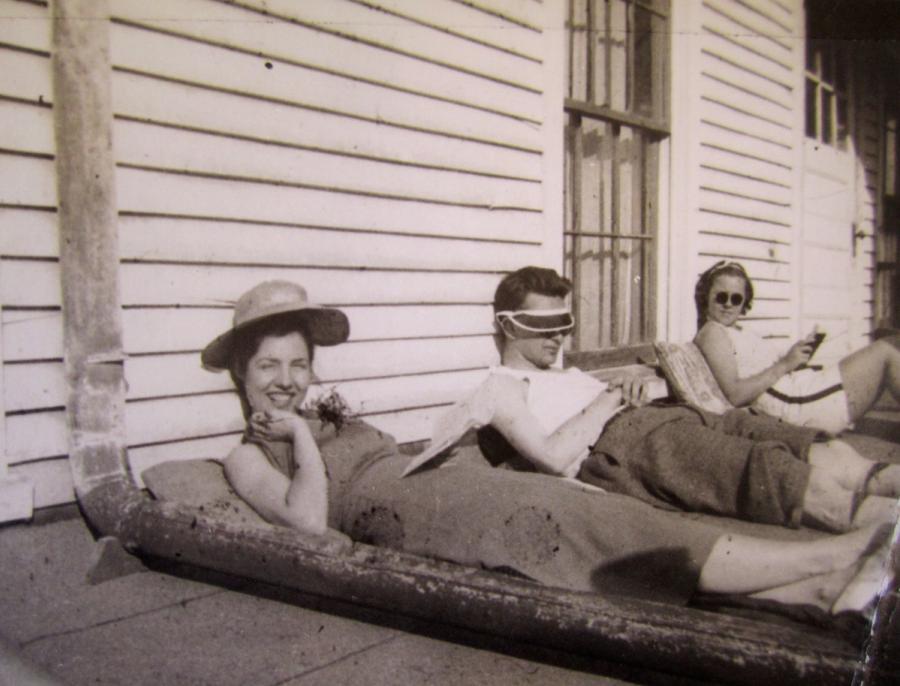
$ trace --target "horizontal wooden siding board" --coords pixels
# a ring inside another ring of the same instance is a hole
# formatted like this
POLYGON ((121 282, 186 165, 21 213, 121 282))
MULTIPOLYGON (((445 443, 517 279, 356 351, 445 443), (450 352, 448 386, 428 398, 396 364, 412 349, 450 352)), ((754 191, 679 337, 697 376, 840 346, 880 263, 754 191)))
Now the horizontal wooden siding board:
POLYGON ((479 176, 444 170, 425 169, 320 152, 149 125, 128 121, 118 121, 114 128, 117 161, 121 163, 191 173, 205 173, 311 186, 447 202, 524 208, 539 210, 541 206, 541 186, 537 183, 479 176))
POLYGON ((10 45, 43 52, 49 54, 51 46, 52 19, 47 7, 24 2, 17 2, 13 0, 0 0, 0 42, 10 45))
POLYGON ((115 112, 119 116, 212 132, 216 132, 326 151, 393 161, 421 167, 430 166, 487 175, 496 175, 537 181, 541 178, 540 155, 532 152, 454 137, 438 135, 425 131, 389 126, 378 121, 342 116, 283 103, 261 100, 248 96, 162 80, 144 75, 114 72, 112 76, 112 93, 115 112))
POLYGON ((418 57, 439 64, 450 65, 487 78, 537 88, 541 81, 526 81, 527 74, 521 74, 522 59, 501 51, 472 43, 464 43, 458 38, 432 28, 345 0, 336 0, 324 3, 315 2, 298 4, 290 0, 248 0, 237 4, 262 8, 272 15, 295 19, 304 23, 316 25, 343 35, 382 46, 401 53, 418 57))
MULTIPOLYGON (((125 263, 122 267, 122 289, 126 304, 156 304, 156 300, 175 305, 226 305, 235 302, 241 293, 265 279, 287 279, 305 285, 312 299, 321 303, 342 306, 357 304, 489 303, 500 275, 488 274, 390 271, 289 268, 235 268, 226 270, 203 265, 166 269, 159 265, 133 265, 125 263), (171 281, 152 282, 161 275, 167 276, 171 281), (212 277, 209 285, 203 280, 212 277)), ((27 308, 58 308, 61 301, 58 264, 53 262, 9 259, 4 264, 4 270, 0 277, 0 289, 6 307, 27 308), (27 289, 17 286, 27 282, 27 289)), ((48 313, 39 311, 35 316, 46 317, 48 313)))
POLYGON ((37 105, 0 99, 0 122, 4 122, 0 129, 0 149, 8 151, 18 151, 50 155, 55 153, 52 112, 49 108, 37 105))
MULTIPOLYGON (((348 229, 505 240, 539 243, 543 232, 542 216, 539 212, 517 209, 454 205, 398 198, 360 195, 349 192, 322 190, 239 179, 207 177, 119 167, 115 175, 120 211, 144 214, 172 214, 195 217, 225 217, 250 221, 289 222, 348 229)), ((47 198, 32 190, 30 197, 47 202, 47 198)), ((24 186, 20 192, 23 197, 29 197, 24 186)))
MULTIPOLYGON (((344 75, 362 81, 382 83, 398 90, 417 92, 490 109, 523 107, 528 112, 534 93, 519 88, 520 93, 501 105, 497 95, 512 93, 507 85, 470 75, 460 78, 460 72, 452 67, 434 64, 344 38, 305 26, 269 18, 265 20, 257 13, 239 7, 216 2, 163 0, 154 4, 151 12, 147 12, 147 5, 137 0, 115 0, 113 17, 136 26, 151 28, 229 47, 269 61, 275 68, 277 60, 301 64, 317 70, 344 75)), ((517 78, 538 84, 540 75, 539 64, 527 59, 519 59, 517 78)), ((427 11, 435 11, 432 2, 427 11)))
MULTIPOLYGON (((123 259, 131 261, 161 261, 194 263, 180 270, 203 270, 207 279, 215 279, 215 268, 204 264, 278 265, 289 261, 293 267, 344 267, 420 271, 509 271, 539 259, 539 246, 521 243, 460 240, 452 237, 416 236, 360 231, 337 231, 329 229, 210 220, 195 220, 170 217, 125 216, 120 218, 120 248, 123 259)), ((266 278, 262 269, 248 269, 246 278, 231 268, 227 278, 238 278, 241 284, 252 284, 253 278, 266 278)), ((167 272, 179 269, 173 266, 161 268, 165 277, 178 278, 167 272)), ((192 293, 197 289, 179 279, 186 293, 192 293)), ((19 252, 28 253, 18 240, 15 249, 19 252)), ((175 293, 165 302, 179 302, 175 293)), ((143 303, 147 301, 129 300, 128 304, 143 303)), ((412 279, 409 286, 418 287, 412 279)), ((454 284, 457 277, 449 277, 454 284)))
POLYGON ((15 98, 35 102, 51 103, 52 93, 52 85, 51 64, 48 56, 37 55, 13 50, 0 45, 0 63, 4 63, 4 68, 0 70, 0 94, 9 98, 15 98))
MULTIPOLYGON (((251 95, 344 113, 391 125, 413 126, 462 137, 485 139, 501 144, 536 150, 540 149, 539 126, 542 101, 538 95, 529 96, 529 103, 517 111, 503 115, 399 91, 282 62, 278 62, 180 38, 123 25, 114 25, 110 37, 113 68, 125 68, 251 95)), ((508 98, 515 104, 516 98, 512 92, 498 95, 498 104, 508 98)))
MULTIPOLYGON (((441 27, 454 35, 461 36, 485 45, 492 46, 513 54, 525 56, 538 63, 542 60, 543 51, 540 20, 533 23, 499 11, 487 11, 457 0, 431 0, 426 4, 418 0, 361 0, 364 4, 390 11, 424 23, 441 27)), ((536 78, 535 85, 541 82, 536 78)))

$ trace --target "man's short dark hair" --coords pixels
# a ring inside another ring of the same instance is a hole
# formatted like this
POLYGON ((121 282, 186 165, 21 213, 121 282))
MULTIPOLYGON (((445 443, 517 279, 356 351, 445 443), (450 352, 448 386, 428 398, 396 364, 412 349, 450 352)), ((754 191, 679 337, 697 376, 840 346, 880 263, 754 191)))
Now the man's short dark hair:
POLYGON ((552 269, 534 266, 527 266, 509 274, 502 279, 495 292, 493 306, 494 312, 520 309, 529 292, 552 297, 565 297, 572 291, 572 283, 552 269))

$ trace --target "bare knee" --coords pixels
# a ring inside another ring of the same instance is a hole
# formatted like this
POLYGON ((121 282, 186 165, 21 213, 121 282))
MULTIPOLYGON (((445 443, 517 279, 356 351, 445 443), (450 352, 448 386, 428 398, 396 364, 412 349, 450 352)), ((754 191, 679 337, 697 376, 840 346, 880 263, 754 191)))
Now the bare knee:
POLYGON ((842 382, 847 397, 851 420, 855 420, 865 414, 886 387, 896 396, 900 390, 900 349, 883 339, 871 344, 849 355, 841 360, 839 365, 842 382))
POLYGON ((894 335, 887 336, 876 341, 876 344, 882 344, 892 349, 898 354, 900 354, 900 334, 892 334, 894 335))

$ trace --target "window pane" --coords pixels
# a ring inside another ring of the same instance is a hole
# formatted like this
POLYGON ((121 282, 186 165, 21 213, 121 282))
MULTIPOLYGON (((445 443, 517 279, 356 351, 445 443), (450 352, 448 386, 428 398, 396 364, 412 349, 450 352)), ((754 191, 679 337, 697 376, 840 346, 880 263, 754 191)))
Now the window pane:
POLYGON ((569 5, 569 30, 568 34, 569 46, 569 59, 568 68, 569 78, 568 97, 580 100, 588 100, 588 86, 590 75, 588 51, 590 38, 588 30, 588 0, 572 0, 569 5))
POLYGON ((836 98, 836 133, 837 143, 843 148, 848 135, 848 102, 846 97, 839 95, 836 98))
POLYGON ((818 136, 816 121, 817 117, 817 112, 816 83, 807 78, 806 83, 805 112, 806 126, 806 136, 812 138, 817 138, 818 136))
POLYGON ((822 89, 821 92, 821 126, 820 139, 824 142, 830 145, 834 145, 834 125, 833 117, 834 97, 833 93, 822 89))
POLYGON ((834 55, 833 44, 823 41, 819 53, 821 56, 821 79, 829 84, 833 84, 835 79, 834 60, 834 55))
POLYGON ((835 68, 834 83, 835 90, 842 94, 846 94, 848 87, 848 74, 849 64, 847 51, 838 46, 833 45, 834 63, 835 68))
POLYGON ((885 137, 884 141, 885 149, 885 167, 884 171, 885 177, 885 195, 892 197, 896 196, 897 186, 897 119, 893 117, 889 117, 886 123, 885 137))
POLYGON ((633 85, 634 91, 633 108, 636 113, 646 116, 651 116, 655 114, 654 109, 653 95, 654 37, 652 31, 653 24, 651 13, 636 5, 634 16, 634 63, 633 85))

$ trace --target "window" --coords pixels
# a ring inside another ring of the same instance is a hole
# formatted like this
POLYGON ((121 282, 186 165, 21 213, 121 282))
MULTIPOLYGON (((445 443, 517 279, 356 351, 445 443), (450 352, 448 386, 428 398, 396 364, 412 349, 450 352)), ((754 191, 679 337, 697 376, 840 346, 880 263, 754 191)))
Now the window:
POLYGON ((573 305, 577 326, 572 345, 578 351, 650 341, 655 337, 655 288, 659 179, 659 143, 669 135, 668 112, 668 0, 569 0, 568 32, 569 52, 567 95, 565 224, 564 229, 565 273, 574 283, 573 305))
POLYGON ((842 150, 846 148, 848 133, 848 89, 849 59, 847 41, 822 38, 833 32, 833 27, 827 24, 828 12, 821 12, 819 7, 809 6, 807 14, 807 22, 805 98, 806 136, 825 144, 842 150))

